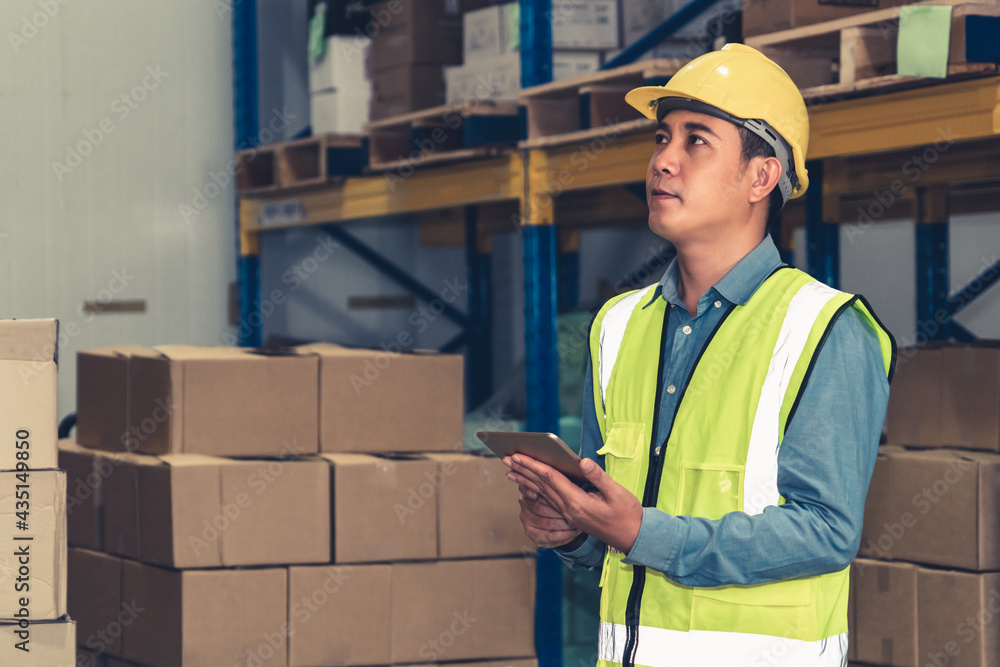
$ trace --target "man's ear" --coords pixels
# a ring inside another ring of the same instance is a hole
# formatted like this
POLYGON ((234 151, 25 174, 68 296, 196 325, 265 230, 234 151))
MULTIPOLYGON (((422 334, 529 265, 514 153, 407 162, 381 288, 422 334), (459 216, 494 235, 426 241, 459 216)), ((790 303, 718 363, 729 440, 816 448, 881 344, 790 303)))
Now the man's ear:
POLYGON ((748 167, 751 171, 752 179, 748 201, 752 204, 767 199, 771 192, 777 187, 783 171, 780 161, 775 157, 757 157, 752 159, 748 167))

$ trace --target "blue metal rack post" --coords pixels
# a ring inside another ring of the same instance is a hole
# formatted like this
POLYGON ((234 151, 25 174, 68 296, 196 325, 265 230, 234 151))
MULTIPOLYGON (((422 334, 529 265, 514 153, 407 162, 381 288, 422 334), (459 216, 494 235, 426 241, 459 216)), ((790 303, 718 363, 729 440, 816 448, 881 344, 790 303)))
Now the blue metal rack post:
MULTIPOLYGON (((256 146, 259 126, 258 115, 257 28, 256 0, 245 0, 232 4, 232 24, 233 40, 235 132, 234 145, 236 151, 256 146)), ((259 346, 261 342, 261 331, 262 319, 259 310, 259 255, 244 254, 241 248, 239 206, 237 201, 236 212, 239 303, 240 320, 238 328, 238 341, 241 346, 259 346)))
POLYGON ((480 251, 478 231, 478 209, 471 205, 465 207, 465 245, 468 291, 467 308, 466 383, 468 408, 475 408, 488 398, 492 390, 492 342, 491 259, 489 254, 480 251))
MULTIPOLYGON (((525 326, 527 381, 526 391, 527 403, 526 423, 528 430, 558 432, 559 405, 558 398, 558 357, 556 349, 557 280, 556 233, 553 225, 527 225, 523 226, 525 301, 525 326)), ((537 566, 536 647, 540 667, 558 667, 562 665, 561 563, 553 552, 539 549, 537 566)), ((552 0, 520 0, 520 12, 522 88, 552 81, 552 0)))
POLYGON ((839 288, 840 262, 840 230, 838 225, 824 222, 822 206, 823 188, 823 163, 817 159, 806 163, 809 176, 809 187, 806 192, 807 250, 807 272, 816 279, 834 288, 839 288))
POLYGON ((950 324, 951 310, 948 302, 949 256, 949 226, 947 222, 922 222, 918 220, 915 228, 917 324, 918 335, 925 336, 927 340, 947 340, 951 337, 950 324))

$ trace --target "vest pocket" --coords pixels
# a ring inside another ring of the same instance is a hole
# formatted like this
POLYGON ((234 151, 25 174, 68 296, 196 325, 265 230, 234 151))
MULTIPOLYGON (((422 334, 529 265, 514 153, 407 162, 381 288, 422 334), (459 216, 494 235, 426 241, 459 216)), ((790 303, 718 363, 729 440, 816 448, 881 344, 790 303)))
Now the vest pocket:
POLYGON ((714 520, 730 512, 742 510, 744 466, 731 466, 712 464, 682 462, 680 468, 680 482, 678 490, 677 509, 676 514, 703 517, 714 520))
POLYGON ((812 641, 816 639, 815 612, 812 608, 815 577, 747 586, 733 585, 707 588, 699 587, 692 588, 691 630, 720 630, 812 641))
POLYGON ((611 424, 605 443, 596 453, 605 457, 605 467, 608 474, 617 482, 621 484, 638 497, 642 493, 642 489, 639 485, 641 479, 640 475, 644 472, 642 464, 644 458, 641 454, 646 446, 645 425, 641 423, 630 423, 620 422, 611 424))

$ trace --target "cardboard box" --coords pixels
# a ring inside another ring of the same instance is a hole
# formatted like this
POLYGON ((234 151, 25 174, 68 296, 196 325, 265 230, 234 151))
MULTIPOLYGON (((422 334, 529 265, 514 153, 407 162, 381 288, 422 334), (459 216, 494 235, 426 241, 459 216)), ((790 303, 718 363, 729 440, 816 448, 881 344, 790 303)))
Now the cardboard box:
POLYGON ((120 456, 80 446, 74 439, 70 438, 58 441, 58 466, 66 472, 67 496, 67 535, 69 544, 99 551, 104 548, 104 482, 119 469, 120 456))
POLYGON ((165 455, 160 457, 126 455, 120 470, 105 487, 105 545, 109 552, 149 563, 179 568, 330 562, 329 473, 327 463, 316 458, 277 460, 236 460, 197 455, 165 455))
POLYGON ((949 346, 941 350, 943 374, 941 409, 941 443, 946 446, 989 451, 1000 451, 1000 346, 994 341, 961 346, 949 346))
POLYGON ((463 386, 462 356, 431 353, 397 353, 343 348, 323 344, 304 346, 298 349, 320 356, 320 444, 322 452, 411 452, 461 450, 463 446, 463 386))
POLYGON ((332 90, 349 89, 363 89, 371 86, 367 63, 371 41, 366 35, 334 35, 326 38, 326 46, 323 56, 318 60, 309 59, 309 85, 310 93, 332 90))
POLYGON ((921 663, 917 643, 917 566, 910 563, 877 561, 865 559, 857 559, 852 570, 852 582, 856 598, 855 650, 853 655, 856 660, 892 667, 919 667, 921 663))
POLYGON ((534 653, 535 560, 520 557, 505 559, 445 561, 421 563, 401 563, 393 565, 391 591, 392 663, 436 662, 513 657, 532 657, 534 653))
POLYGON ((8 620, 0 620, 0 665, 16 665, 20 667, 76 667, 75 634, 75 621, 65 617, 56 620, 33 620, 26 631, 16 623, 8 620), (21 633, 27 633, 27 638, 21 633))
POLYGON ((891 467, 892 455, 905 451, 900 446, 884 445, 879 448, 872 475, 868 488, 865 505, 861 542, 858 555, 862 557, 886 559, 893 559, 893 547, 901 535, 901 514, 904 510, 894 494, 892 483, 891 467))
POLYGON ((443 480, 434 461, 413 457, 390 457, 340 453, 321 455, 329 462, 333 525, 333 563, 384 562, 402 560, 433 559, 437 557, 437 509, 435 495, 443 480))
POLYGON ((534 554, 536 550, 525 534, 519 518, 520 509, 518 487, 506 479, 507 469, 500 460, 492 456, 482 456, 459 453, 427 454, 436 463, 440 484, 437 490, 438 540, 438 557, 443 558, 470 558, 490 556, 534 554))
MULTIPOLYGON (((460 66, 446 67, 444 71, 446 90, 446 103, 452 103, 467 100, 517 100, 521 88, 520 84, 521 66, 519 51, 487 60, 480 60, 460 66)), ((553 51, 553 80, 556 81, 593 72, 600 68, 600 53, 583 51, 553 51)))
POLYGON ((373 76, 370 118, 374 120, 396 116, 422 109, 439 106, 445 103, 445 88, 442 65, 438 64, 403 64, 379 71, 373 76))
POLYGON ((444 68, 444 76, 446 91, 446 102, 450 104, 467 100, 517 100, 520 90, 521 61, 519 52, 458 66, 444 68))
POLYGON ((387 565, 289 567, 289 667, 324 667, 328 665, 373 665, 390 663, 391 627, 388 622, 390 603, 391 567, 387 565))
POLYGON ((917 447, 938 447, 942 445, 942 387, 944 382, 943 365, 944 346, 939 345, 900 349, 887 407, 886 426, 888 441, 895 444, 917 447))
POLYGON ((619 47, 618 4, 616 0, 552 0, 552 25, 553 47, 559 49, 614 49, 619 47))
POLYGON ((130 447, 136 451, 153 454, 192 453, 245 457, 316 453, 317 449, 317 386, 318 360, 310 355, 267 356, 239 348, 180 346, 164 346, 133 354, 130 362, 130 447))
POLYGON ((282 568, 222 570, 171 570, 124 560, 122 574, 122 596, 141 610, 130 624, 123 629, 122 643, 124 659, 153 667, 216 667, 222 665, 249 664, 272 667, 285 667, 287 635, 287 570, 282 568))
POLYGON ((67 550, 66 533, 66 480, 63 471, 50 469, 19 472, 10 471, 0 472, 0 552, 0 573, 4 573, 4 584, 0 589, 0 619, 28 618, 30 622, 55 619, 66 613, 67 550))
POLYGON ((918 636, 920 665, 947 665, 951 667, 987 667, 995 665, 1000 651, 1000 625, 997 621, 1000 610, 1000 573, 978 574, 920 568, 917 575, 918 597, 918 636))
MULTIPOLYGON (((890 518, 884 522, 877 542, 880 549, 875 555, 920 563, 973 570, 1000 570, 1000 455, 982 452, 964 452, 944 449, 932 450, 894 450, 888 455, 889 500, 881 515, 890 518)), ((872 541, 871 532, 861 540, 866 545, 872 541)))
POLYGON ((622 46, 627 48, 646 35, 666 19, 669 0, 621 0, 621 18, 622 46))
POLYGON ((365 124, 369 121, 369 116, 372 90, 370 84, 363 87, 346 88, 313 93, 310 96, 310 121, 313 135, 330 134, 359 134, 363 132, 365 124))
POLYGON ((463 15, 463 63, 470 64, 480 61, 489 61, 508 54, 519 53, 520 39, 519 6, 517 3, 506 3, 468 12, 463 15))
POLYGON ((15 470, 20 462, 33 469, 55 468, 56 463, 57 417, 57 358, 58 322, 52 319, 24 320, 0 320, 0 432, 4 439, 4 446, 0 450, 0 470, 15 470))
POLYGON ((137 608, 121 596, 122 560, 114 556, 86 549, 70 548, 68 552, 68 589, 67 602, 69 616, 77 621, 76 644, 101 655, 121 656, 121 635, 126 624, 130 623, 139 612, 137 608))
POLYGON ((843 0, 839 1, 801 0, 745 0, 743 7, 743 33, 744 37, 773 32, 842 18, 866 12, 907 4, 906 0, 843 0))
POLYGON ((129 442, 129 362, 133 353, 145 351, 149 348, 133 345, 118 345, 77 352, 77 420, 75 434, 77 442, 84 446, 112 451, 123 451, 129 442))
POLYGON ((456 64, 461 62, 463 45, 462 34, 462 13, 488 5, 488 0, 391 0, 372 6, 371 13, 377 25, 373 30, 366 32, 372 36, 371 67, 373 72, 380 72, 386 69, 406 64, 427 63, 440 64, 456 64))

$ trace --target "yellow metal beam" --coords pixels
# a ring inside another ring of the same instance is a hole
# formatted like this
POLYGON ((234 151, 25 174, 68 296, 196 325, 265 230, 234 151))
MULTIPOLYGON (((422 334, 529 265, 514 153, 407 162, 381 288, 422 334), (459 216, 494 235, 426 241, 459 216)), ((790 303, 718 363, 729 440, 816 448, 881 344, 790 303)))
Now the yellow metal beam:
POLYGON ((810 114, 810 139, 808 159, 871 153, 920 146, 952 143, 1000 135, 1000 76, 941 84, 937 86, 824 104, 812 108, 810 114))
POLYGON ((515 152, 501 157, 469 163, 462 163, 430 169, 388 173, 383 175, 346 178, 343 182, 329 184, 320 188, 256 199, 243 199, 246 206, 246 230, 259 231, 282 227, 304 226, 478 204, 520 199, 523 193, 523 171, 521 154, 515 152), (296 200, 302 213, 297 220, 261 225, 261 213, 268 203, 296 200))

